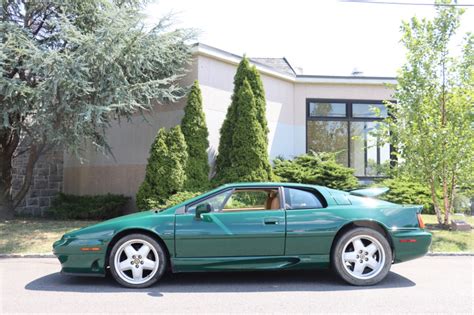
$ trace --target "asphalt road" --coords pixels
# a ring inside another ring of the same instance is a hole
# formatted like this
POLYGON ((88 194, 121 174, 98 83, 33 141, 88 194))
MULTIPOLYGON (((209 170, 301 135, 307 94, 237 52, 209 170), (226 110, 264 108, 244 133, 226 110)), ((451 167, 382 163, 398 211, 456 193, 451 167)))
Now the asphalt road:
POLYGON ((58 273, 60 264, 54 259, 40 258, 0 259, 0 314, 29 313, 151 313, 159 314, 176 313, 208 314, 213 313, 279 313, 283 314, 310 313, 376 313, 380 314, 421 313, 444 313, 473 314, 473 291, 474 257, 427 257, 414 261, 392 266, 392 271, 384 281, 377 286, 361 288, 345 285, 331 271, 251 272, 229 273, 202 273, 167 275, 159 284, 147 289, 133 290, 120 287, 110 278, 86 278, 62 276, 58 273))

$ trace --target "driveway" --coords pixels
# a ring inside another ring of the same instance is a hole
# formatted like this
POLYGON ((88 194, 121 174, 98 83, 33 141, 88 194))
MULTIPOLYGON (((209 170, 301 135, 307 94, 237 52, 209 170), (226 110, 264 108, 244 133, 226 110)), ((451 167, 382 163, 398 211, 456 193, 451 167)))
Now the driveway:
POLYGON ((59 263, 54 259, 39 258, 13 259, 0 259, 0 314, 23 313, 134 313, 189 313, 198 314, 221 313, 279 313, 284 314, 307 313, 397 313, 442 313, 473 314, 473 291, 474 257, 427 257, 391 267, 392 271, 384 281, 377 286, 360 288, 347 285, 341 281, 330 271, 245 272, 235 273, 200 273, 168 275, 159 284, 147 289, 133 290, 120 287, 110 278, 85 278, 61 276, 59 272, 59 263))

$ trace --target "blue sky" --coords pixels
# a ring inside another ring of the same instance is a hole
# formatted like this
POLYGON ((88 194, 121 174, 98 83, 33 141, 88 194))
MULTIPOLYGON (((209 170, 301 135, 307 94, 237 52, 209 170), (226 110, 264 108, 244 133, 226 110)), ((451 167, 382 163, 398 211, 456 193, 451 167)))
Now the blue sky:
MULTIPOLYGON (((246 54, 251 57, 286 57, 293 66, 302 67, 305 74, 349 75, 356 66, 365 75, 393 76, 404 60, 404 50, 399 42, 401 20, 407 20, 413 16, 432 18, 436 10, 431 6, 388 5, 340 2, 335 0, 272 0, 234 0, 230 1, 206 0, 160 0, 148 6, 147 13, 152 21, 172 11, 177 14, 177 26, 182 27, 192 27, 200 30, 199 41, 236 54, 246 54)), ((474 31, 474 7, 469 7, 463 16, 460 29, 453 43, 454 48, 461 43, 461 35, 469 31, 474 31)), ((459 0, 458 3, 474 4, 473 0, 459 0)), ((433 3, 426 0, 411 0, 410 2, 433 3)), ((409 0, 392 0, 406 3, 409 0)))

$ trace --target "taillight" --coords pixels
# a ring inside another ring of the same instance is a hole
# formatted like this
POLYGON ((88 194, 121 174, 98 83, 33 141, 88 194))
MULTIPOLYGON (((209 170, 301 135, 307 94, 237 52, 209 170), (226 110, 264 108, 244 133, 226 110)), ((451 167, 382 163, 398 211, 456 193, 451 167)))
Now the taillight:
POLYGON ((421 213, 418 213, 417 216, 418 221, 419 225, 420 228, 423 229, 425 228, 425 225, 423 221, 421 213))

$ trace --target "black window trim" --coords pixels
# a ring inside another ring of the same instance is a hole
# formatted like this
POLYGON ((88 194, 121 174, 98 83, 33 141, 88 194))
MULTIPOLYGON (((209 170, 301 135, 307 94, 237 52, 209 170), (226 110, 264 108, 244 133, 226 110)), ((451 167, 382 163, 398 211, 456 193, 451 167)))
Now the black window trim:
MULTIPOLYGON (((306 98, 306 104, 305 139, 306 137, 305 146, 305 152, 309 152, 308 122, 309 121, 343 121, 347 122, 347 138, 348 142, 347 147, 347 153, 348 167, 352 167, 350 155, 351 149, 351 137, 350 122, 367 122, 382 121, 386 118, 380 117, 353 117, 352 104, 363 104, 384 105, 384 100, 356 99, 319 98, 306 98), (310 103, 346 103, 346 117, 336 116, 310 116, 310 103)), ((371 180, 377 178, 384 178, 387 176, 381 175, 363 175, 355 176, 361 180, 371 180)), ((377 164, 380 164, 380 148, 377 146, 377 164)), ((390 143, 389 154, 392 159, 394 148, 390 143)), ((390 102, 394 103, 394 100, 387 100, 390 102)), ((390 112, 386 112, 389 116, 390 112)))
MULTIPOLYGON (((278 190, 280 202, 280 209, 274 209, 277 210, 284 210, 284 191, 282 186, 249 186, 229 187, 225 188, 214 193, 194 201, 190 203, 185 205, 185 209, 184 213, 189 213, 188 210, 191 207, 213 197, 227 191, 232 191, 226 198, 223 203, 224 206, 232 195, 233 195, 234 191, 238 190, 249 189, 273 189, 278 190)), ((220 211, 216 213, 224 213, 224 211, 220 211)), ((269 211, 267 209, 261 211, 269 211)))

